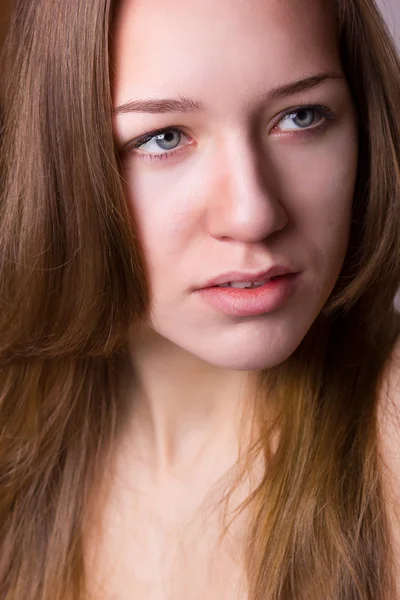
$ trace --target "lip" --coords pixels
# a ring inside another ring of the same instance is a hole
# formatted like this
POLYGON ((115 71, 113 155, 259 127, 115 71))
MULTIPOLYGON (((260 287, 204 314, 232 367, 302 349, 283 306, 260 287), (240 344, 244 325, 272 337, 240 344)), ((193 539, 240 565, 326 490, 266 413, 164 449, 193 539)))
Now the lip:
POLYGON ((258 287, 254 288, 247 288, 221 287, 215 286, 198 290, 197 293, 199 298, 214 309, 233 317, 249 317, 269 314, 284 307, 295 292, 298 287, 300 275, 299 273, 292 273, 278 276, 258 287))
POLYGON ((232 282, 247 282, 262 281, 277 276, 296 273, 294 269, 281 265, 275 265, 266 270, 254 272, 230 271, 208 280, 198 289, 205 289, 232 282))

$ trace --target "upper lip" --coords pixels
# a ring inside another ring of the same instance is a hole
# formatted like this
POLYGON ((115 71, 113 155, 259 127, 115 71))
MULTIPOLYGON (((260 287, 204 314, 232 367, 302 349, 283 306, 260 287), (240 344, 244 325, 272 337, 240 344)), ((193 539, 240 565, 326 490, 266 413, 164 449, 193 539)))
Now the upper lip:
POLYGON ((295 271, 289 267, 279 265, 275 265, 266 270, 254 272, 230 271, 208 280, 202 285, 200 289, 212 287, 232 282, 248 282, 263 281, 276 276, 295 273, 295 271))

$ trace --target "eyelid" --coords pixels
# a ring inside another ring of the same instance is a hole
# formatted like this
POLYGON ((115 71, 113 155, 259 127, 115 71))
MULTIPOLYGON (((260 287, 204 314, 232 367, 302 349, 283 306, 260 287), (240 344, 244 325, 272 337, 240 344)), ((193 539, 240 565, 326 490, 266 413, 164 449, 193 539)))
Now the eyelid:
POLYGON ((183 128, 179 126, 171 126, 165 127, 150 131, 146 132, 143 136, 134 139, 129 145, 133 150, 137 148, 151 140, 158 135, 162 134, 168 131, 177 131, 184 135, 188 137, 183 128))
MULTIPOLYGON (((278 116, 276 121, 272 128, 275 129, 279 123, 285 119, 285 118, 303 110, 312 110, 319 113, 323 117, 327 120, 333 120, 336 115, 330 108, 325 105, 319 104, 303 104, 292 107, 286 110, 278 116)), ((317 129, 319 126, 318 124, 315 128, 311 126, 303 129, 299 128, 298 130, 288 130, 291 132, 300 131, 298 132, 305 131, 303 132, 309 131, 313 129, 317 129)))

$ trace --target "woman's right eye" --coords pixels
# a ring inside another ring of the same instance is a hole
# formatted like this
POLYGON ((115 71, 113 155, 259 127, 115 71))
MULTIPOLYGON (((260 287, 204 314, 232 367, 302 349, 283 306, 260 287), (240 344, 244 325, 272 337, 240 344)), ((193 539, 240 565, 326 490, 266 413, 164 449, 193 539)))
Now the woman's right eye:
POLYGON ((180 127, 171 126, 169 127, 151 131, 133 142, 131 151, 129 149, 129 154, 135 155, 144 160, 165 160, 183 150, 187 146, 192 145, 191 143, 187 143, 179 147, 175 147, 175 144, 179 144, 183 137, 189 138, 180 127), (154 152, 145 152, 141 150, 140 153, 138 150, 148 145, 150 146, 149 150, 154 150, 154 152), (163 148, 158 144, 165 145, 167 146, 163 148), (174 147, 170 148, 171 143, 174 147))

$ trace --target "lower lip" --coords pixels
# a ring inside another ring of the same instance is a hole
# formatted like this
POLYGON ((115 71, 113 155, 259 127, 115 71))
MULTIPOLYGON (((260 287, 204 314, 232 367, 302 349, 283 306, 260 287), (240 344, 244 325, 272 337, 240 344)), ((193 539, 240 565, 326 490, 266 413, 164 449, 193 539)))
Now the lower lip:
POLYGON ((213 287, 197 290, 201 296, 207 303, 216 308, 229 315, 236 316, 252 316, 268 313, 281 307, 291 296, 295 289, 299 274, 295 273, 278 277, 257 288, 252 289, 227 287, 213 287))

